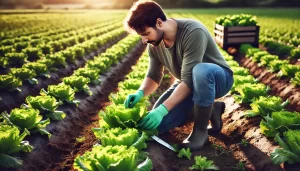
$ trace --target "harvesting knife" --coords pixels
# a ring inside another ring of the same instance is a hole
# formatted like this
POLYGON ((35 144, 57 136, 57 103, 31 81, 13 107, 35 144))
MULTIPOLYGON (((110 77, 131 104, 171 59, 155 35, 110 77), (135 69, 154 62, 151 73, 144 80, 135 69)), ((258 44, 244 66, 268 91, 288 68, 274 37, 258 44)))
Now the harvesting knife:
POLYGON ((151 137, 160 144, 166 147, 175 152, 177 151, 173 148, 175 147, 173 147, 166 142, 161 139, 158 137, 154 135, 152 136, 151 137))

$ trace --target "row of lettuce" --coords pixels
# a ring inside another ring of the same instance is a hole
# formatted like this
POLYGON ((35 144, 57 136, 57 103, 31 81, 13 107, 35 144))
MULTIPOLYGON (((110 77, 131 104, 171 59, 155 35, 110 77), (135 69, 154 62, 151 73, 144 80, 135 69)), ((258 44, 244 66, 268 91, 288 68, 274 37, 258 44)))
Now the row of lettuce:
MULTIPOLYGON (((50 78, 50 72, 53 71, 64 68, 69 64, 74 63, 78 60, 82 60, 85 56, 97 51, 100 48, 106 44, 115 40, 125 33, 124 29, 115 26, 109 29, 113 31, 108 31, 101 35, 93 38, 82 43, 76 44, 76 45, 59 52, 55 53, 51 55, 47 55, 38 60, 34 62, 28 62, 23 64, 21 68, 11 68, 8 74, 0 75, 0 90, 4 91, 8 91, 10 92, 16 90, 21 91, 18 87, 22 86, 23 81, 27 81, 32 84, 38 84, 38 80, 36 78, 40 77, 45 78, 50 78)), ((21 63, 22 60, 19 58, 11 58, 13 62, 21 63)), ((24 61, 24 59, 22 63, 26 61, 24 61)))
MULTIPOLYGON (((148 158, 148 152, 143 151, 147 146, 146 142, 151 139, 150 136, 157 134, 157 130, 143 130, 138 127, 138 121, 147 115, 148 106, 150 105, 149 97, 145 97, 132 108, 125 108, 124 102, 128 94, 134 93, 140 86, 145 77, 148 65, 148 56, 145 52, 140 59, 137 65, 133 67, 133 71, 127 75, 126 80, 120 83, 119 84, 117 93, 111 93, 109 97, 111 103, 103 110, 99 112, 99 128, 93 128, 92 131, 99 142, 93 146, 91 150, 86 152, 82 155, 77 156, 74 161, 73 168, 82 171, 110 170, 119 171, 127 170, 134 171, 147 171, 152 169, 153 165, 151 159, 148 158)), ((200 170, 209 169, 218 170, 219 168, 213 164, 213 161, 209 160, 205 157, 199 156, 194 156, 195 164, 188 169, 193 170, 200 170)), ((178 153, 177 156, 180 158, 185 157, 190 160, 192 155, 190 149, 178 149, 174 146, 178 153)))
POLYGON ((244 104, 250 104, 251 109, 245 113, 245 117, 251 117, 260 116, 262 119, 260 125, 261 133, 270 138, 275 138, 274 140, 279 144, 281 148, 276 148, 274 152, 271 153, 271 159, 274 164, 280 164, 286 162, 292 164, 300 161, 300 113, 296 112, 290 112, 285 110, 286 105, 290 102, 284 101, 279 97, 269 95, 270 88, 264 84, 258 82, 253 76, 249 74, 249 70, 239 66, 237 62, 233 60, 233 57, 229 55, 224 51, 222 49, 222 54, 226 57, 227 62, 231 67, 234 73, 234 79, 235 81, 231 90, 236 102, 244 104))
MULTIPOLYGON (((133 67, 134 72, 127 75, 127 79, 119 84, 118 93, 112 93, 109 97, 111 104, 104 109, 106 110, 98 112, 101 119, 99 122, 100 128, 94 128, 92 129, 97 139, 101 141, 101 145, 97 144, 93 146, 92 150, 86 152, 82 155, 76 157, 73 165, 75 169, 87 171, 96 170, 113 170, 117 171, 126 170, 136 171, 141 170, 146 171, 152 169, 152 161, 147 156, 149 154, 142 150, 147 147, 146 142, 148 137, 146 132, 137 129, 137 121, 146 115, 147 111, 147 104, 149 103, 146 97, 133 108, 125 108, 124 101, 128 93, 132 93, 138 89, 145 75, 145 68, 147 64, 145 53, 137 65, 133 67)), ((148 134, 152 134, 149 131, 148 134)))
MULTIPOLYGON (((20 38, 24 36, 34 37, 38 36, 39 37, 54 35, 69 31, 75 31, 80 28, 89 27, 103 22, 112 20, 124 17, 124 13, 112 13, 115 15, 103 15, 104 12, 96 11, 98 12, 80 13, 72 13, 66 12, 60 13, 62 12, 56 13, 25 13, 6 15, 1 15, 0 32, 0 42, 4 40, 20 38)), ((108 11, 104 13, 109 13, 108 11)))
MULTIPOLYGON (((279 77, 287 77, 290 79, 291 83, 297 86, 300 86, 300 65, 294 64, 290 64, 290 61, 286 59, 284 60, 280 59, 279 56, 270 54, 269 52, 255 48, 248 44, 243 44, 240 48, 240 53, 246 54, 246 58, 249 58, 260 66, 266 67, 271 73, 277 73, 278 78, 279 77)), ((300 50, 298 56, 300 57, 300 50)))
POLYGON ((50 122, 50 120, 63 120, 67 115, 62 111, 55 110, 61 105, 71 103, 78 105, 81 102, 75 99, 75 93, 81 91, 91 95, 90 87, 101 84, 100 78, 100 74, 105 73, 112 65, 116 63, 129 53, 132 48, 139 42, 140 38, 136 36, 128 36, 104 52, 97 56, 92 60, 87 62, 85 66, 76 70, 71 76, 63 78, 61 83, 57 85, 49 85, 46 90, 42 89, 39 95, 34 97, 29 95, 26 99, 26 104, 21 105, 21 107, 13 109, 10 113, 4 112, 1 114, 0 131, 0 165, 4 167, 19 167, 22 165, 22 161, 12 156, 19 152, 29 152, 33 150, 33 148, 28 141, 23 141, 23 140, 27 134, 39 132, 43 135, 46 134, 50 138, 51 134, 45 129, 50 122), (24 132, 20 135, 20 131, 24 132))
POLYGON ((0 49, 0 56, 2 56, 0 62, 0 66, 4 68, 21 67, 25 63, 33 62, 46 56, 50 56, 55 54, 59 52, 63 54, 68 54, 74 49, 73 46, 86 42, 92 39, 110 31, 122 26, 121 22, 107 22, 92 28, 82 29, 78 29, 78 33, 73 31, 68 34, 64 36, 62 35, 58 37, 54 40, 50 37, 44 37, 40 39, 36 39, 32 40, 28 37, 22 37, 22 42, 16 43, 12 42, 13 45, 1 46, 0 49))

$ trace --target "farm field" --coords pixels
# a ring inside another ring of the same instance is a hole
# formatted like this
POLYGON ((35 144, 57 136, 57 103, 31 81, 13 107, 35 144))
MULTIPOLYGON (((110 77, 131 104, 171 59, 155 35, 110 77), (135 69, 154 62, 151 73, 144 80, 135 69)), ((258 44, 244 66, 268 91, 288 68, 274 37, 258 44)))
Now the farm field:
MULTIPOLYGON (((158 98, 175 81, 166 69, 161 85, 155 93, 142 101, 134 109, 125 109, 123 103, 127 95, 138 89, 147 71, 148 57, 146 47, 139 36, 126 33, 122 23, 126 15, 127 10, 83 10, 58 10, 45 12, 40 10, 0 12, 0 171, 13 171, 75 170, 80 168, 84 170, 82 165, 95 162, 94 157, 98 154, 103 154, 105 162, 119 162, 124 164, 116 166, 115 170, 129 171, 142 170, 167 171, 187 171, 195 163, 194 156, 208 157, 221 171, 243 170, 282 171, 300 171, 300 165, 300 9, 235 9, 196 9, 186 10, 180 9, 166 10, 169 18, 188 18, 198 20, 205 25, 214 36, 214 23, 217 17, 244 13, 254 15, 260 27, 258 48, 248 45, 220 50, 234 72, 235 85, 226 96, 215 100, 226 102, 225 112, 222 116, 223 128, 219 134, 209 136, 209 141, 201 151, 192 153, 191 159, 179 158, 176 153, 145 137, 154 132, 136 133, 137 121, 146 115, 158 98), (131 148, 118 148, 109 145, 118 145, 112 134, 118 135, 124 139, 131 137, 131 148), (116 129, 109 132, 108 127, 116 129), (125 129, 123 132, 114 127, 125 129)), ((187 137, 194 126, 190 123, 158 136, 170 144, 179 143, 187 137)))

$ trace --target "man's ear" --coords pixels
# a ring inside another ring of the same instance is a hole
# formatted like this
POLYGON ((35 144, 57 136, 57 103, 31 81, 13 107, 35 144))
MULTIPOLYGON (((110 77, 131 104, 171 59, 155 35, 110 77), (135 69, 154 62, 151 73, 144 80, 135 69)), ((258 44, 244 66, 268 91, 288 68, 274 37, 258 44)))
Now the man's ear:
POLYGON ((157 28, 161 28, 162 27, 163 21, 159 18, 157 18, 156 22, 156 26, 157 28))

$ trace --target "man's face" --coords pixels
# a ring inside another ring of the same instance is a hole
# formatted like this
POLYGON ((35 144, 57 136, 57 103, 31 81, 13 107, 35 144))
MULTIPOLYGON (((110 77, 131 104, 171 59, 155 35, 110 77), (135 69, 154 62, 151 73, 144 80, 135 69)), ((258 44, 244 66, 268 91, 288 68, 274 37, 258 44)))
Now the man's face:
POLYGON ((146 27, 145 31, 140 33, 137 33, 142 37, 142 41, 144 44, 149 43, 153 46, 158 46, 161 41, 162 41, 164 34, 163 30, 158 29, 155 27, 146 27))

